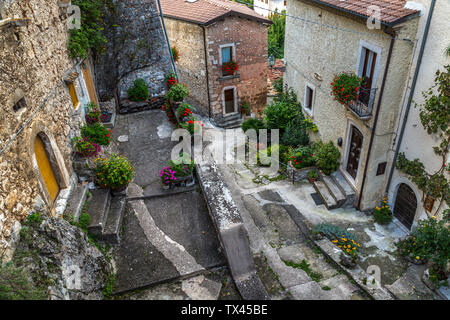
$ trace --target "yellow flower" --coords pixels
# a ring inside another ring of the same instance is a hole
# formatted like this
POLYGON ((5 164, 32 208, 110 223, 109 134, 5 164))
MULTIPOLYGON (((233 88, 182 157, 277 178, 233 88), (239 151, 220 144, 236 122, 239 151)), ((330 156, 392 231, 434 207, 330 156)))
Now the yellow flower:
POLYGON ((336 243, 338 242, 338 240, 334 240, 331 242, 336 243))
POLYGON ((360 246, 360 244, 356 244, 358 245, 359 248, 360 246))
POLYGON ((420 257, 418 256, 415 257, 417 258, 415 259, 420 260, 420 257))
POLYGON ((434 216, 430 217, 433 219, 436 219, 436 217, 434 216))

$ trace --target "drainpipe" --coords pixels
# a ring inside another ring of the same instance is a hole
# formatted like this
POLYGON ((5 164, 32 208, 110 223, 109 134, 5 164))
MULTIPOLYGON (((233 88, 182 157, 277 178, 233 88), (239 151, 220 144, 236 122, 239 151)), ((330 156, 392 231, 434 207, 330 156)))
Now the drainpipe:
POLYGON ((361 202, 365 185, 367 172, 368 168, 373 144, 381 106, 387 75, 389 69, 393 48, 395 41, 395 33, 391 34, 385 30, 384 32, 392 36, 389 49, 386 65, 380 90, 380 94, 375 115, 373 127, 369 144, 364 171, 362 184, 358 200, 357 210, 361 210, 361 202))
POLYGON ((202 26, 203 31, 204 43, 205 62, 206 76, 207 93, 208 101, 208 107, 209 119, 211 119, 211 106, 210 93, 209 76, 208 57, 207 47, 206 40, 207 40, 206 35, 206 30, 205 26, 202 26))
POLYGON ((419 54, 412 83, 408 100, 403 119, 401 130, 399 135, 397 144, 392 164, 390 170, 388 181, 386 186, 385 193, 388 194, 392 180, 393 174, 395 167, 400 148, 406 126, 411 105, 420 69, 424 51, 427 40, 428 35, 432 17, 435 5, 435 0, 432 0, 430 7, 428 16, 426 24, 419 54))
POLYGON ((174 60, 170 43, 167 32, 164 20, 164 18, 160 2, 160 0, 157 0, 158 5, 163 29, 166 40, 168 46, 169 54, 171 58, 172 66, 172 68, 176 75, 176 76, 178 80, 178 75, 174 60))

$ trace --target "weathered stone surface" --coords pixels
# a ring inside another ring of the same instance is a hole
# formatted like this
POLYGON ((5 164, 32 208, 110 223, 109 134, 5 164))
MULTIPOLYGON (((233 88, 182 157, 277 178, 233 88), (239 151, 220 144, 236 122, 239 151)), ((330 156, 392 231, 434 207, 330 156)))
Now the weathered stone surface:
POLYGON ((17 264, 30 271, 35 283, 48 283, 49 299, 69 299, 73 300, 94 299, 103 299, 102 290, 111 271, 110 265, 102 254, 94 245, 90 244, 87 237, 81 230, 62 219, 55 219, 44 216, 42 222, 22 228, 21 236, 13 260, 17 264))
POLYGON ((116 12, 108 14, 105 18, 106 23, 105 34, 108 40, 106 47, 106 53, 100 56, 96 64, 98 89, 101 100, 109 100, 116 91, 120 100, 127 98, 127 90, 132 86, 135 79, 142 78, 146 81, 149 87, 149 92, 151 97, 163 95, 166 89, 165 76, 171 68, 169 50, 164 36, 155 0, 140 1, 132 0, 112 0, 116 12))

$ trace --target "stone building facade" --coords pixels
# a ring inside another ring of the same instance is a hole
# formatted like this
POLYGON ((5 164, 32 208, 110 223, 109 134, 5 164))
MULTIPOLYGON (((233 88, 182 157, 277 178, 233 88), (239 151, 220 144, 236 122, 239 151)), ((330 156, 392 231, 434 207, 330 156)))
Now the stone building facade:
POLYGON ((75 183, 71 159, 71 138, 79 132, 79 128, 84 120, 84 105, 90 101, 96 101, 96 97, 92 95, 93 75, 90 71, 92 64, 89 60, 75 61, 69 57, 67 50, 68 33, 67 28, 67 8, 59 6, 58 0, 34 0, 30 1, 1 1, 0 6, 0 178, 0 258, 9 260, 20 229, 20 223, 29 213, 38 212, 56 216, 63 212, 69 195, 75 183))
MULTIPOLYGON (((410 74, 410 80, 407 88, 404 92, 401 107, 402 111, 397 127, 398 137, 392 145, 392 149, 404 153, 407 159, 411 160, 418 159, 424 164, 426 172, 432 174, 438 171, 442 166, 442 158, 434 153, 432 147, 437 146, 440 142, 437 135, 429 135, 424 129, 420 120, 420 108, 415 108, 413 103, 424 104, 422 93, 434 85, 435 72, 439 70, 443 71, 445 65, 450 65, 450 58, 443 53, 450 43, 450 37, 448 17, 450 16, 450 1, 436 1, 432 15, 422 60, 418 62, 418 55, 414 58, 410 74), (409 99, 412 82, 416 68, 420 68, 411 101, 409 99), (404 135, 400 138, 400 129, 406 116, 404 135), (406 115, 406 108, 409 101, 411 104, 409 111, 406 115)), ((436 199, 433 201, 429 198, 411 181, 407 175, 393 167, 393 174, 388 187, 388 202, 392 208, 403 205, 404 200, 409 200, 410 206, 404 209, 406 223, 414 228, 419 220, 431 216, 442 217, 442 212, 449 208, 449 204, 436 199)), ((426 23, 430 10, 430 1, 424 0, 416 0, 417 9, 421 9, 422 18, 419 23, 417 37, 419 44, 424 37, 426 23)), ((450 173, 443 171, 448 181, 450 173)), ((447 167, 450 166, 450 161, 447 157, 447 167)), ((393 157, 393 150, 389 155, 393 157)))
POLYGON ((244 100, 250 104, 252 113, 257 115, 265 108, 267 101, 267 30, 271 21, 257 14, 247 7, 234 2, 223 0, 201 0, 190 2, 179 0, 162 0, 161 3, 168 35, 171 45, 176 47, 180 52, 180 60, 176 63, 180 81, 186 84, 190 90, 189 103, 193 104, 197 112, 219 121, 229 116, 240 112, 240 105, 244 100), (222 72, 223 55, 226 51, 239 66, 239 70, 234 75, 224 76, 222 72))
MULTIPOLYGON (((345 10, 346 2, 296 0, 287 2, 287 13, 291 16, 295 16, 319 23, 315 24, 287 17, 285 47, 286 71, 284 76, 285 84, 295 90, 307 116, 311 118, 319 129, 318 137, 325 142, 332 141, 341 151, 341 164, 339 170, 355 191, 357 197, 355 203, 362 211, 374 208, 379 202, 384 193, 390 161, 390 151, 401 107, 402 95, 408 80, 411 61, 417 48, 416 36, 419 12, 415 10, 404 8, 406 1, 380 13, 380 28, 368 28, 367 23, 368 10, 366 1, 352 0, 352 10, 345 10), (353 72, 360 76, 364 75, 371 80, 370 88, 367 88, 367 100, 352 107, 342 105, 332 99, 330 84, 337 73, 353 72), (395 14, 391 15, 393 9, 395 14)), ((391 2, 386 0, 386 5, 391 6, 391 2)))

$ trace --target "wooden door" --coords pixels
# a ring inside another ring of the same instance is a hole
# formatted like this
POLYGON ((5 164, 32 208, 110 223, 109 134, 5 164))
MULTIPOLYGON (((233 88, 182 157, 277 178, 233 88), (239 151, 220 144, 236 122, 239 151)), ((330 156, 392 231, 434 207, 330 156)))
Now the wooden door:
POLYGON ((394 216, 403 224, 409 229, 411 229, 414 219, 417 207, 417 200, 414 192, 408 185, 401 183, 398 189, 394 207, 394 216))
POLYGON ((92 75, 89 63, 87 59, 85 59, 81 66, 82 71, 84 80, 87 88, 90 100, 92 102, 96 103, 97 105, 99 104, 92 75))
POLYGON ((348 149, 348 153, 346 171, 356 180, 357 175, 358 171, 359 163, 363 141, 363 136, 361 132, 355 127, 351 125, 351 134, 350 145, 348 149))
POLYGON ((235 102, 234 93, 234 89, 229 89, 224 91, 225 107, 225 113, 231 113, 235 112, 235 102))
POLYGON ((45 149, 44 144, 40 137, 38 135, 35 140, 35 154, 39 169, 51 198, 54 202, 59 193, 60 188, 53 170, 47 153, 45 149))

